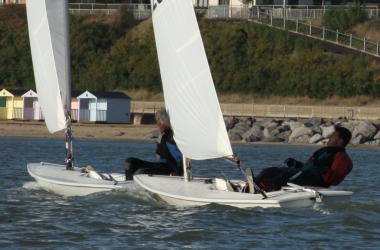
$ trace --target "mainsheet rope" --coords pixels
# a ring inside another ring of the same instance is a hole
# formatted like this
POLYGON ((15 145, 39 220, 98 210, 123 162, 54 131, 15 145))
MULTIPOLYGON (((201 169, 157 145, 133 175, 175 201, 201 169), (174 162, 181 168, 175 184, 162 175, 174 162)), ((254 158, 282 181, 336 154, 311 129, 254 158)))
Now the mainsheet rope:
POLYGON ((84 148, 82 148, 78 141, 72 136, 72 134, 71 133, 70 138, 79 148, 87 157, 92 164, 98 167, 105 173, 111 177, 111 178, 115 183, 116 186, 118 183, 113 177, 112 175, 108 173, 105 169, 100 163, 96 161, 96 159, 91 156, 84 148))

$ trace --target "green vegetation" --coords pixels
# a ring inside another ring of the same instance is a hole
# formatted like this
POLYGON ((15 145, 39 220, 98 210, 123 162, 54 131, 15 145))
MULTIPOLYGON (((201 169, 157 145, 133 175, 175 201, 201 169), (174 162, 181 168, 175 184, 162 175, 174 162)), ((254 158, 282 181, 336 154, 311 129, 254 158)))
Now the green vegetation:
POLYGON ((322 18, 322 24, 327 28, 332 30, 347 31, 351 27, 364 22, 368 19, 368 15, 366 11, 365 6, 361 6, 359 0, 355 0, 353 5, 347 8, 343 5, 339 8, 334 8, 330 7, 326 12, 322 18))
MULTIPOLYGON (((205 19, 198 15, 200 28, 216 89, 220 93, 249 93, 258 97, 280 96, 287 97, 307 97, 315 99, 323 99, 337 96, 345 98, 362 95, 375 98, 380 97, 380 66, 375 64, 368 56, 358 53, 347 56, 338 56, 325 52, 321 44, 305 39, 294 39, 285 31, 257 24, 245 22, 227 22, 205 19)), ((71 15, 72 88, 78 90, 92 90, 103 91, 140 89, 160 93, 162 89, 155 42, 151 20, 140 23, 134 20, 128 9, 124 9, 114 16, 96 15, 71 15)), ((6 5, 0 8, 0 88, 34 88, 34 82, 27 27, 25 5, 6 5)))

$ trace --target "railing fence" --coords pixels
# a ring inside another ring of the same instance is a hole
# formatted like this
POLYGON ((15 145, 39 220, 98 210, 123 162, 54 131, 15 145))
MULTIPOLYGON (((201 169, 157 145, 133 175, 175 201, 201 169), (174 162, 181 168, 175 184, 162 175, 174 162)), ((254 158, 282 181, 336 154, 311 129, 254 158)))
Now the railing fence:
MULTIPOLYGON (((380 119, 380 108, 374 107, 334 106, 289 105, 278 105, 256 104, 221 103, 220 105, 223 116, 247 117, 270 118, 298 118, 304 118, 319 117, 329 119, 343 117, 345 117, 350 120, 373 120, 380 119)), ((165 106, 165 102, 156 102, 132 101, 131 106, 131 114, 153 114, 161 107, 165 106)))
POLYGON ((330 42, 336 43, 344 46, 362 51, 372 55, 379 56, 380 52, 379 47, 379 42, 368 41, 366 38, 361 38, 355 37, 351 34, 349 35, 342 33, 337 30, 336 31, 327 29, 325 27, 321 27, 315 26, 310 23, 303 22, 299 20, 294 20, 274 18, 273 14, 266 17, 268 18, 260 18, 261 23, 271 26, 287 30, 293 32, 306 35, 315 38, 330 42))

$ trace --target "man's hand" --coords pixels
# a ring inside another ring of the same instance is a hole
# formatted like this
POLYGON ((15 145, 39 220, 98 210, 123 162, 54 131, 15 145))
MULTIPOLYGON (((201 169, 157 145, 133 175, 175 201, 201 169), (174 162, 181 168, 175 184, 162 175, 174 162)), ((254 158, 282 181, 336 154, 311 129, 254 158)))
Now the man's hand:
POLYGON ((304 167, 303 166, 303 164, 302 163, 298 161, 293 158, 288 158, 284 161, 284 165, 285 164, 290 168, 296 168, 296 169, 304 167))

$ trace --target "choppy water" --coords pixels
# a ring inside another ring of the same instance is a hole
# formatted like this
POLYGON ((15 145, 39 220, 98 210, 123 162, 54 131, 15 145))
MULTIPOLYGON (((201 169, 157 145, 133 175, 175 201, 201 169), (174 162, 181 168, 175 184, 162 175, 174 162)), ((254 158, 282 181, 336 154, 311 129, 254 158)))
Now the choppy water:
MULTIPOLYGON (((314 206, 306 208, 268 209, 255 208, 243 209, 213 204, 201 207, 179 208, 169 206, 155 197, 132 184, 124 190, 104 194, 97 194, 84 197, 62 197, 42 190, 27 173, 26 163, 43 161, 63 163, 65 151, 64 141, 53 139, 23 139, 0 137, 2 157, 1 169, 2 175, 0 194, 0 249, 181 249, 186 248, 197 249, 377 249, 380 245, 380 203, 378 182, 380 157, 379 148, 369 149, 359 149, 351 148, 347 150, 354 162, 354 169, 340 186, 355 192, 350 202, 314 206)), ((79 141, 81 145, 109 171, 123 171, 123 164, 126 157, 132 156, 153 160, 155 144, 151 142, 91 141, 79 141)), ((310 147, 234 145, 233 149, 243 161, 243 167, 251 166, 256 174, 264 167, 278 165, 287 157, 306 159, 316 148, 310 147)), ((221 168, 228 177, 242 178, 241 173, 224 162, 209 162, 203 163, 193 162, 195 176, 222 177, 221 168)), ((83 156, 77 151, 77 160, 83 156)))

